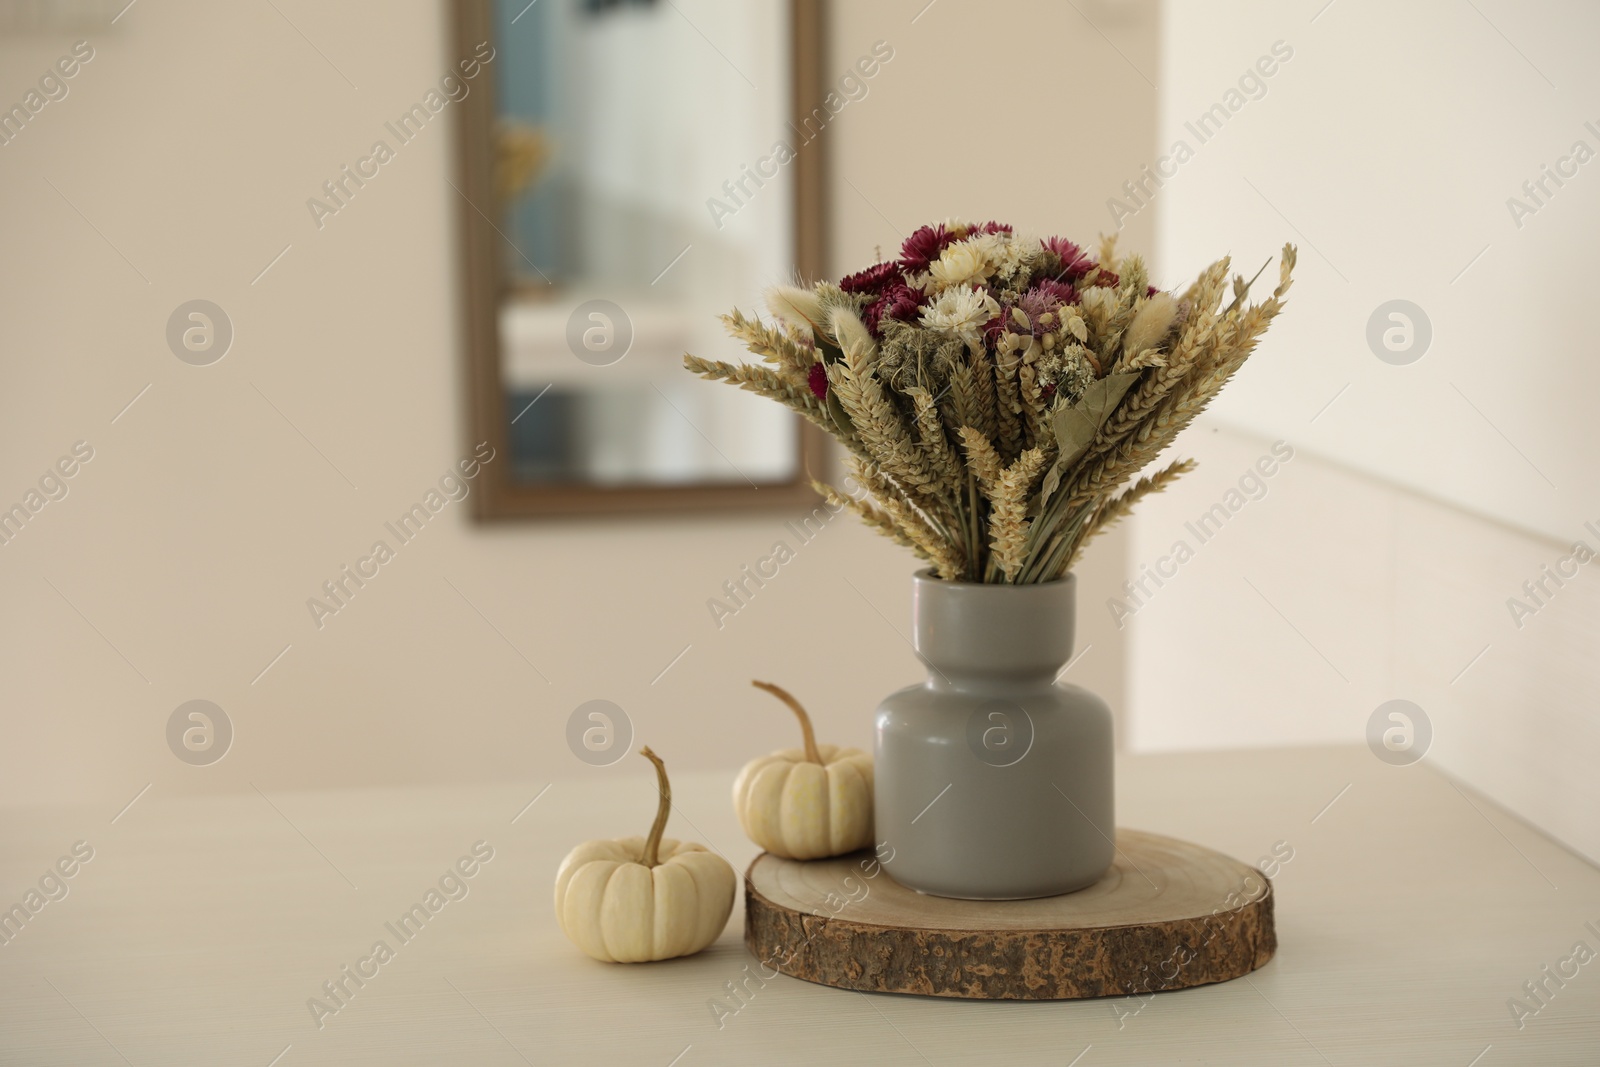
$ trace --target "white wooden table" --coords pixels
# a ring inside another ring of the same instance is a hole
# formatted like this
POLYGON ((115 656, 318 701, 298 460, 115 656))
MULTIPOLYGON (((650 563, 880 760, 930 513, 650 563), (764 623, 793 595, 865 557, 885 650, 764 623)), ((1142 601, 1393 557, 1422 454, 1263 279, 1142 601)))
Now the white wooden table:
MULTIPOLYGON (((0 810, 0 907, 16 902, 81 839, 95 851, 48 901, 0 949, 0 1064, 294 1065, 595 1063, 690 1067, 706 1064, 1004 1064, 1443 1065, 1600 1064, 1600 958, 1558 984, 1548 978, 1581 940, 1600 953, 1600 871, 1425 766, 1388 767, 1363 749, 1338 748, 1129 758, 1119 768, 1119 822, 1217 847, 1246 861, 1294 850, 1275 879, 1280 947, 1275 960, 1245 980, 1149 997, 1054 1003, 967 1002, 835 991, 779 976, 731 998, 727 984, 745 978, 740 902, 721 941, 699 957, 646 966, 601 965, 582 956, 561 935, 552 915, 551 886, 558 859, 579 839, 645 832, 655 803, 644 760, 576 770, 526 806, 548 783, 180 798, 145 795, 128 808, 0 810), (493 851, 408 943, 387 928, 481 840, 493 851), (341 977, 351 996, 318 1027, 307 1002, 341 977), (1507 1003, 1514 996, 1539 1009, 1518 1026, 1507 1003), (361 963, 380 939, 393 949, 389 961, 361 963), (1522 987, 1545 981, 1542 1008, 1522 987), (357 988, 343 966, 372 973, 357 988)), ((743 871, 756 850, 740 836, 727 798, 733 772, 675 778, 676 813, 667 833, 707 841, 743 871)))

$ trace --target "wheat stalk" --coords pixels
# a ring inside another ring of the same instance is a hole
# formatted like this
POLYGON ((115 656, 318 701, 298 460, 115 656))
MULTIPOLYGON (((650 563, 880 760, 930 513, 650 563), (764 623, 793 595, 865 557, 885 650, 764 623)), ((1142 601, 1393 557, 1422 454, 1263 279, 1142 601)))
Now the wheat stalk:
POLYGON ((771 367, 758 364, 713 361, 686 354, 684 360, 686 368, 706 379, 725 381, 786 405, 823 429, 832 432, 836 430, 823 402, 813 394, 808 385, 789 380, 771 367))
POLYGON ((938 476, 938 488, 951 497, 959 495, 963 480, 962 465, 946 435, 938 408, 927 390, 921 387, 911 387, 904 391, 913 401, 918 439, 925 458, 938 476))
MULTIPOLYGON (((1020 398, 1017 371, 1021 361, 1013 349, 997 349, 994 365, 997 423, 996 446, 1004 457, 1016 457, 1024 448, 1020 398)), ((1003 333, 1002 338, 1011 336, 1003 333)))
POLYGON ((848 464, 858 481, 867 488, 887 517, 916 548, 930 561, 941 578, 958 581, 965 572, 965 564, 958 542, 901 489, 897 487, 885 471, 869 461, 852 456, 848 464))
POLYGON ((779 328, 765 324, 758 318, 747 318, 737 308, 719 318, 730 335, 743 342, 752 353, 778 365, 787 376, 803 384, 816 358, 814 351, 799 344, 779 328))
POLYGON ((859 516, 867 525, 913 551, 920 558, 933 562, 927 552, 908 536, 902 528, 884 511, 873 504, 870 500, 841 494, 832 486, 813 479, 811 483, 813 489, 835 508, 847 508, 859 516))
POLYGON ((912 440, 909 430, 884 391, 860 347, 852 347, 843 360, 828 367, 828 378, 864 447, 868 458, 897 481, 930 495, 937 491, 937 479, 912 440))
POLYGON ((1146 495, 1162 491, 1173 481, 1196 467, 1193 459, 1183 459, 1169 465, 1152 475, 1145 476, 1118 495, 1103 502, 1092 513, 1085 524, 1081 537, 1077 539, 1059 573, 1064 573, 1071 568, 1084 549, 1097 535, 1113 526, 1130 512, 1134 503, 1146 495))
POLYGON ((1004 471, 1004 465, 995 445, 983 434, 971 426, 963 426, 958 431, 967 454, 967 469, 976 479, 978 486, 991 502, 1004 471))
POLYGON ((993 550, 992 563, 1009 583, 1015 581, 1023 565, 1023 549, 1027 539, 1028 525, 1025 519, 1029 491, 1044 469, 1045 453, 1040 447, 1024 451, 1000 476, 992 492, 993 510, 990 520, 991 546, 993 550))

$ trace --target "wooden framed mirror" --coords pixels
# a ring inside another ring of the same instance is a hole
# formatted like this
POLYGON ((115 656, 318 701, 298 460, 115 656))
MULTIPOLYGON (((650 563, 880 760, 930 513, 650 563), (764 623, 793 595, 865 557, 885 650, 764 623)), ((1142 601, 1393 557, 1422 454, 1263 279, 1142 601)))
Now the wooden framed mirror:
POLYGON ((459 209, 470 443, 490 442, 498 459, 484 466, 476 513, 483 521, 534 516, 782 507, 816 500, 809 479, 823 473, 824 436, 793 414, 749 393, 710 386, 681 368, 684 351, 727 360, 751 358, 723 333, 717 316, 735 306, 755 310, 766 285, 825 274, 824 144, 807 104, 824 99, 824 0, 454 0, 456 57, 482 57, 484 70, 458 105, 458 167, 454 183, 459 209))

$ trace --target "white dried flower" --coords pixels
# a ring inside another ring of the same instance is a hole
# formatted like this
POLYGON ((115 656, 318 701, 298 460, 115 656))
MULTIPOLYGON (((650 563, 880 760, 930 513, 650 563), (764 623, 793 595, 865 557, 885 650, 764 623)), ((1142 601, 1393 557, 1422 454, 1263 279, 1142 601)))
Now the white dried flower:
POLYGON ((1016 275, 1021 267, 1029 246, 1025 241, 1017 240, 1011 232, 1000 231, 975 236, 968 242, 984 256, 988 274, 1004 279, 1010 279, 1016 275))
POLYGON ((953 243, 947 246, 930 268, 933 281, 938 289, 946 289, 957 286, 985 281, 991 271, 991 263, 985 248, 977 238, 953 243))
POLYGON ((942 331, 957 336, 970 346, 981 342, 984 325, 1000 313, 999 303, 986 292, 980 291, 967 284, 959 284, 941 292, 930 307, 923 309, 920 318, 921 324, 930 329, 942 331))

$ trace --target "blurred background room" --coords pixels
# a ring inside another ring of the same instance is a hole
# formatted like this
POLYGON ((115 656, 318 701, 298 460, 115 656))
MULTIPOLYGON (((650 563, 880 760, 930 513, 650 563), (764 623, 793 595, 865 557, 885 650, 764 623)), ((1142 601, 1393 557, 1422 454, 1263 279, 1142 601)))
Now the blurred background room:
MULTIPOLYGON (((313 622, 305 603, 473 447, 464 342, 455 102, 331 215, 306 208, 450 68, 451 12, 431 4, 317 9, 314 45, 273 5, 138 5, 62 3, 8 3, 3 57, 17 97, 92 27, 94 58, 5 147, 6 460, 17 499, 80 439, 96 457, 7 547, 9 735, 0 790, 14 803, 121 793, 155 776, 164 789, 236 789, 255 776, 294 786, 480 779, 576 770, 555 732, 575 705, 603 696, 692 765, 714 766, 756 741, 748 718, 716 714, 754 677, 806 663, 817 714, 836 735, 866 744, 869 704, 919 670, 904 643, 904 583, 917 561, 852 521, 832 525, 733 619, 706 607, 808 507, 478 522, 468 498, 336 617, 313 622), (166 711, 196 696, 222 705, 251 742, 203 778, 161 758, 166 711), (200 296, 223 306, 235 332, 227 357, 199 374, 167 351, 164 325, 176 305, 200 296)), ((1373 706, 1403 695, 1437 719, 1434 759, 1589 855, 1600 855, 1590 764, 1597 753, 1595 590, 1582 574, 1531 616, 1506 607, 1600 517, 1588 406, 1600 383, 1588 350, 1588 241, 1600 214, 1582 176, 1524 191, 1588 132, 1581 4, 1531 24, 1519 50, 1473 5, 1288 5, 1002 4, 1006 60, 959 46, 977 9, 946 0, 911 21, 917 4, 838 5, 828 21, 823 85, 849 103, 826 126, 824 273, 832 277, 894 251, 913 227, 957 212, 1089 240, 1110 231, 1175 285, 1223 249, 1252 270, 1290 239, 1303 249, 1295 304, 1262 355, 1178 446, 1201 467, 1094 548, 1083 570, 1081 679, 1119 710, 1122 745, 1140 750, 1357 741, 1373 706), (1127 615, 1106 607, 1278 441, 1295 457, 1147 606, 1127 615), (1393 299, 1424 309, 1432 338, 1416 363, 1384 362, 1366 344, 1368 317, 1393 299), (1015 137, 1002 177, 992 156, 953 147, 1015 137), (1059 64, 1060 82, 1031 86, 1006 70, 1059 64), (1244 106, 1196 126, 1229 93, 1244 106)), ((570 50, 553 70, 506 44, 484 69, 536 130, 544 97, 650 135, 546 147, 499 254, 528 277, 588 269, 640 290, 687 245, 654 304, 639 302, 635 364, 710 406, 723 397, 676 370, 682 350, 733 358, 713 318, 794 271, 782 220, 789 169, 738 213, 715 219, 704 203, 771 150, 789 72, 775 41, 780 6, 676 3, 624 5, 588 33, 693 73, 676 100, 640 88, 651 72, 615 51, 601 64, 570 50), (653 221, 636 227, 618 209, 557 202, 603 192, 653 221), (661 108, 661 120, 621 113, 625 99, 661 108), (593 92, 563 96, 547 83, 563 76, 593 92), (617 182, 583 192, 584 165, 617 182)), ((673 433, 711 483, 742 476, 681 418, 673 433)), ((589 370, 558 347, 530 321, 527 357, 589 370)), ((508 345, 513 400, 549 384, 508 345)), ((539 4, 524 19, 594 18, 579 5, 539 4)), ((729 441, 756 467, 770 460, 730 422, 729 441)))

